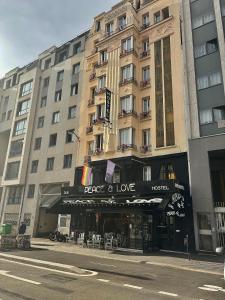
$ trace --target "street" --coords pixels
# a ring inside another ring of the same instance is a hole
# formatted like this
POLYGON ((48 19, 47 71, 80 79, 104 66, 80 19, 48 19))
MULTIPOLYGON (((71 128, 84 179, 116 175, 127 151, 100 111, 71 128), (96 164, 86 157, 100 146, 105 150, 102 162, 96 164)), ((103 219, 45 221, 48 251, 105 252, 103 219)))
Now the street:
POLYGON ((51 251, 44 249, 36 249, 34 248, 30 251, 20 251, 0 252, 0 300, 24 300, 79 299, 89 299, 93 298, 100 299, 136 299, 140 300, 145 299, 205 299, 203 300, 219 299, 224 300, 225 294, 225 283, 221 275, 214 275, 206 272, 190 271, 147 264, 141 261, 135 262, 111 260, 103 258, 51 251))

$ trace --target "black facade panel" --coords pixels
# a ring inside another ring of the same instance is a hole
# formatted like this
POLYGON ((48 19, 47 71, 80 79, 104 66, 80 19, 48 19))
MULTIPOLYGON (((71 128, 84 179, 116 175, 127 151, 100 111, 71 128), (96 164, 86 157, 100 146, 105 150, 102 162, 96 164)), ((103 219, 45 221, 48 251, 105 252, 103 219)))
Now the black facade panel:
POLYGON ((222 84, 215 86, 198 91, 198 102, 199 108, 200 110, 207 109, 219 106, 225 105, 224 89, 222 84))

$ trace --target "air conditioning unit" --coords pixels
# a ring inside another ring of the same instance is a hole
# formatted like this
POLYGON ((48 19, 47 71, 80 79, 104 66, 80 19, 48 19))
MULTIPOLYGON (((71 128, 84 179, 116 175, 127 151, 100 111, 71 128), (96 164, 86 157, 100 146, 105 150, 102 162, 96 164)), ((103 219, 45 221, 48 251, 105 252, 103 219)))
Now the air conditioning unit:
POLYGON ((219 120, 218 123, 218 128, 224 128, 225 126, 225 120, 219 120))

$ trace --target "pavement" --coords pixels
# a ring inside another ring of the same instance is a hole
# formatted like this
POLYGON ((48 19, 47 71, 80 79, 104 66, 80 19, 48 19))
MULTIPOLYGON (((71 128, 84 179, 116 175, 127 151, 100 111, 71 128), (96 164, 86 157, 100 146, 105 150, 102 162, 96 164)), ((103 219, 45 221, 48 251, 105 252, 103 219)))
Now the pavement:
POLYGON ((188 255, 183 253, 169 252, 163 252, 159 251, 154 253, 146 254, 127 252, 113 251, 99 249, 87 248, 81 247, 71 242, 65 243, 53 242, 47 239, 41 238, 32 238, 32 248, 46 249, 52 251, 69 253, 74 254, 91 257, 96 257, 104 259, 122 261, 128 262, 145 264, 162 266, 163 267, 168 267, 176 269, 207 273, 217 275, 223 275, 224 269, 224 260, 222 256, 213 255, 205 254, 191 254, 191 260, 188 259, 188 255))

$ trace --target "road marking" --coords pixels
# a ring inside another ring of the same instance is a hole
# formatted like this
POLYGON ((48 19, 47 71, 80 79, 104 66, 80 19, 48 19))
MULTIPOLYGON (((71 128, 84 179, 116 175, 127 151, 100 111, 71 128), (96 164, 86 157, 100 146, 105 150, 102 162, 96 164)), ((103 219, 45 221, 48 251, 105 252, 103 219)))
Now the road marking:
POLYGON ((32 284, 37 285, 41 285, 41 283, 36 281, 34 281, 24 278, 8 274, 10 272, 8 271, 0 270, 0 275, 3 276, 18 280, 32 284))
POLYGON ((143 287, 126 284, 123 284, 123 286, 135 289, 141 290, 143 287))
POLYGON ((204 287, 207 287, 219 290, 223 290, 223 288, 218 286, 210 285, 204 285, 204 287))
POLYGON ((0 259, 1 261, 5 261, 11 263, 13 263, 26 266, 33 268, 45 270, 50 271, 57 273, 65 274, 68 275, 72 276, 85 277, 94 276, 98 274, 98 272, 92 271, 87 270, 87 272, 90 272, 90 274, 80 274, 64 271, 59 270, 55 269, 33 265, 20 262, 18 262, 10 260, 4 259, 0 259))
POLYGON ((198 287, 199 289, 209 291, 217 292, 219 290, 211 288, 207 287, 198 287))
POLYGON ((107 264, 99 263, 91 261, 90 263, 99 265, 104 266, 112 267, 116 268, 116 266, 114 265, 107 264))
POLYGON ((105 283, 109 282, 109 280, 103 279, 97 279, 98 281, 105 282, 105 283))
POLYGON ((160 294, 167 295, 172 297, 176 297, 179 295, 172 293, 161 291, 157 292, 160 294))

